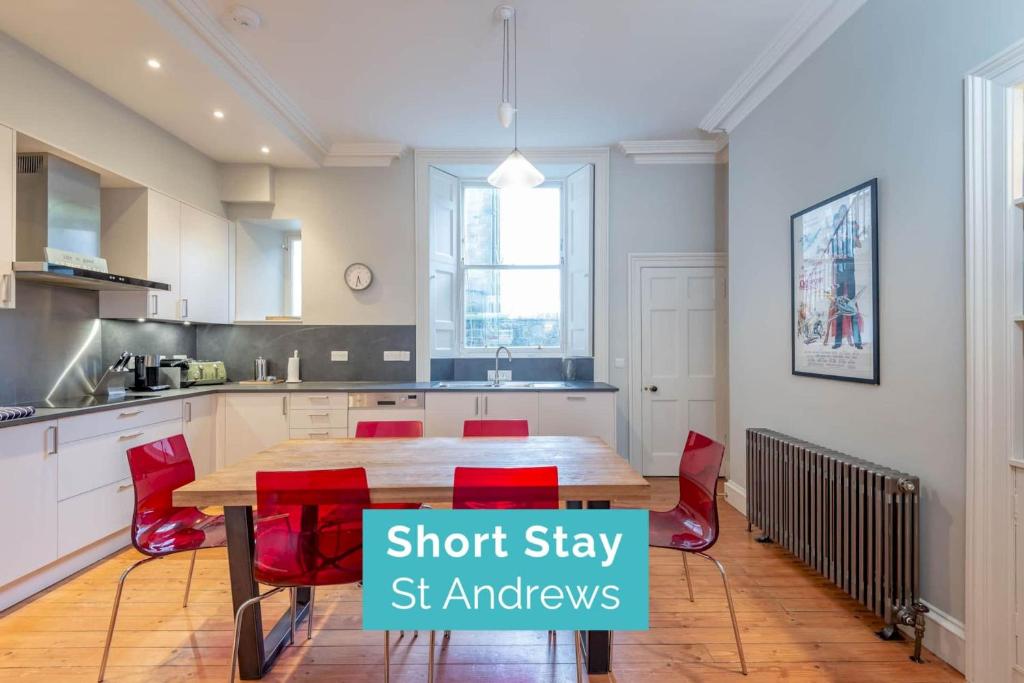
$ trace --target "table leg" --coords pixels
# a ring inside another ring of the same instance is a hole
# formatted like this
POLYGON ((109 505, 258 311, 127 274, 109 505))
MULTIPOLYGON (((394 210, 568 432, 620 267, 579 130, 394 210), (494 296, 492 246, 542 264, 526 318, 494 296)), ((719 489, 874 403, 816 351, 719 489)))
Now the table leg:
MULTIPOLYGON (((261 605, 257 603, 248 609, 243 617, 238 656, 238 669, 240 677, 245 680, 260 679, 271 668, 276 657, 289 641, 291 630, 290 615, 286 612, 264 639, 263 634, 261 605)), ((259 594, 259 587, 252 574, 254 543, 253 510, 248 506, 226 506, 224 510, 227 535, 229 574, 234 614, 242 603, 259 594)), ((310 592, 308 588, 301 588, 297 599, 299 606, 297 621, 307 617, 310 592)))
MULTIPOLYGON (((611 659, 611 635, 609 631, 586 631, 583 640, 584 652, 588 674, 605 674, 609 672, 611 659)), ((587 509, 610 509, 610 501, 587 501, 587 509)))

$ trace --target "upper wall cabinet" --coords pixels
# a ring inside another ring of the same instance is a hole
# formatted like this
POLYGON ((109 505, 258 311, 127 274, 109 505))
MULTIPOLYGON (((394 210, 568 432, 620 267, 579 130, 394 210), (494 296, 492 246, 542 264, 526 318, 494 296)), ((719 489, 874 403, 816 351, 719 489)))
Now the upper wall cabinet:
POLYGON ((170 284, 170 292, 100 292, 100 316, 104 318, 142 318, 156 320, 182 320, 210 323, 226 323, 231 321, 230 224, 226 219, 206 213, 153 190, 143 189, 104 189, 101 196, 102 250, 111 271, 170 284))
POLYGON ((15 244, 16 226, 15 222, 16 144, 15 130, 0 125, 0 308, 15 308, 15 281, 13 267, 15 256, 15 244))

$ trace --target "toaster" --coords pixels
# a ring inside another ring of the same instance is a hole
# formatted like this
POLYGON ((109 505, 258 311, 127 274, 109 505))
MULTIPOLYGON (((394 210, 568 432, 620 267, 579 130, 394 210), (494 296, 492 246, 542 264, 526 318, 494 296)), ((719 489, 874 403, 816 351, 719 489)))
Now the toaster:
POLYGON ((224 384, 227 380, 226 369, 223 361, 211 361, 189 360, 182 368, 183 375, 181 382, 182 386, 213 384, 224 384))

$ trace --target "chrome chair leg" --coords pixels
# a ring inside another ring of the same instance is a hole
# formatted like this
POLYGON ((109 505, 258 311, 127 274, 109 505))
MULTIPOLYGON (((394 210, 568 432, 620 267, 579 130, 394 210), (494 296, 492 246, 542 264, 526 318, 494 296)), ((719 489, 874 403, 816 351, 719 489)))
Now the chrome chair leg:
POLYGON ((189 566, 183 602, 183 607, 187 607, 190 593, 190 589, 198 550, 194 550, 191 557, 189 566))
POLYGON ((428 655, 428 683, 433 683, 434 677, 434 661, 435 639, 435 631, 431 630, 429 638, 428 655))
POLYGON ((690 602, 695 602, 691 574, 688 566, 687 555, 685 551, 680 554, 682 554, 682 558, 689 596, 690 602))
POLYGON ((313 628, 313 619, 315 599, 315 587, 310 587, 310 599, 308 605, 307 628, 307 640, 311 640, 313 628))
POLYGON ((290 644, 294 645, 296 641, 297 619, 297 589, 293 587, 289 589, 290 609, 290 644))
POLYGON ((384 631, 384 643, 385 647, 384 658, 384 683, 389 683, 390 654, 390 631, 384 631))
POLYGON ((576 662, 576 677, 577 683, 582 683, 583 679, 582 654, 582 639, 581 632, 577 630, 578 631, 574 631, 574 642, 576 662))
POLYGON ((749 674, 742 645, 740 633, 734 604, 729 584, 724 566, 717 560, 703 553, 698 553, 715 564, 719 571, 722 578, 725 590, 737 647, 741 664, 742 672, 745 675, 749 674))
POLYGON ((114 602, 110 619, 103 653, 98 678, 98 683, 103 681, 108 658, 122 594, 125 581, 130 572, 142 565, 156 559, 162 559, 158 557, 147 557, 136 562, 126 569, 120 576, 116 590, 114 602))
POLYGON ((235 615, 234 636, 232 651, 231 665, 229 673, 229 683, 234 683, 238 652, 241 634, 241 621, 245 610, 257 603, 284 590, 284 587, 277 587, 263 594, 251 598, 240 605, 235 615))

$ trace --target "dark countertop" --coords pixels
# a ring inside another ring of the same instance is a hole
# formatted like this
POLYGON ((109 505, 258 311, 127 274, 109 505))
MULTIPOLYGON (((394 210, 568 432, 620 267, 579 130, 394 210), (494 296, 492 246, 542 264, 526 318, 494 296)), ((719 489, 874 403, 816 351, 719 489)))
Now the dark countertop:
POLYGON ((137 394, 129 391, 130 396, 141 397, 130 401, 94 406, 70 408, 38 408, 32 417, 0 422, 0 428, 75 416, 90 413, 198 396, 222 393, 262 393, 390 392, 617 392, 619 388, 605 383, 586 381, 560 381, 514 382, 514 386, 493 387, 484 382, 474 383, 457 381, 447 382, 357 382, 306 381, 294 384, 284 383, 269 385, 245 385, 234 383, 197 386, 181 389, 171 389, 159 392, 137 394))

